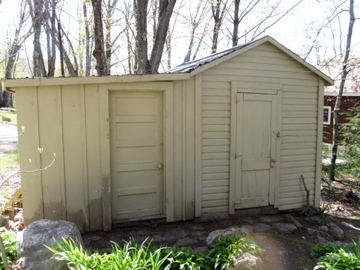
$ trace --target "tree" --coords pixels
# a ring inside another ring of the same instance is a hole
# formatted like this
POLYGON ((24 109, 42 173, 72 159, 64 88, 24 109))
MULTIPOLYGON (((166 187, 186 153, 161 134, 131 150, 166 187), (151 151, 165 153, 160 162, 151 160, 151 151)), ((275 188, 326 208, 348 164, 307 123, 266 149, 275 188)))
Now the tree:
MULTIPOLYGON (((5 71, 5 78, 14 78, 15 69, 19 54, 21 50, 23 45, 28 37, 32 34, 31 27, 27 31, 23 31, 24 28, 29 17, 29 12, 27 8, 25 0, 21 1, 19 16, 19 21, 17 25, 15 30, 14 37, 8 50, 7 55, 5 71)), ((0 87, 0 107, 13 107, 13 94, 6 91, 2 91, 1 86, 0 87)))
POLYGON ((169 26, 170 19, 172 15, 176 0, 159 0, 158 11, 158 16, 156 26, 154 29, 154 40, 150 57, 150 60, 148 57, 148 42, 147 19, 148 0, 134 0, 134 10, 136 25, 136 41, 135 72, 138 74, 153 74, 158 72, 164 48, 169 26))
POLYGON ((222 25, 224 18, 225 12, 227 12, 228 4, 228 0, 208 0, 211 1, 211 6, 212 16, 214 20, 213 33, 211 52, 211 53, 215 53, 217 50, 219 35, 220 29, 222 25))
POLYGON ((91 0, 92 5, 93 9, 94 29, 95 43, 95 47, 93 53, 94 58, 95 56, 96 62, 96 68, 98 76, 101 76, 108 75, 105 52, 104 43, 103 23, 102 16, 102 4, 101 6, 102 1, 100 0, 91 0))
POLYGON ((335 172, 337 155, 338 151, 339 137, 339 118, 340 108, 342 100, 342 97, 346 80, 348 73, 348 64, 351 47, 351 43, 353 34, 353 30, 355 22, 354 7, 354 0, 349 0, 349 20, 346 44, 344 57, 342 63, 341 80, 339 89, 334 108, 333 127, 333 141, 331 162, 330 169, 330 179, 335 181, 335 172))

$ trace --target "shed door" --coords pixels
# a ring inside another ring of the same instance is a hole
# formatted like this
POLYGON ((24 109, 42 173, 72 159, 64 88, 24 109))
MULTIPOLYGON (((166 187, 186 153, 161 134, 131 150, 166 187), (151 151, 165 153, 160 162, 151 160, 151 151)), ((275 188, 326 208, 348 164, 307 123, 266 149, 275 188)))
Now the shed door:
POLYGON ((111 133, 111 153, 112 175, 112 220, 131 219, 139 219, 156 216, 163 215, 163 145, 162 92, 111 92, 111 121, 110 125, 111 133))
POLYGON ((266 206, 269 205, 270 191, 270 186, 274 181, 274 171, 276 152, 276 138, 277 96, 270 94, 242 93, 237 93, 237 100, 236 111, 237 115, 236 138, 236 176, 235 185, 236 189, 235 194, 235 209, 266 206))

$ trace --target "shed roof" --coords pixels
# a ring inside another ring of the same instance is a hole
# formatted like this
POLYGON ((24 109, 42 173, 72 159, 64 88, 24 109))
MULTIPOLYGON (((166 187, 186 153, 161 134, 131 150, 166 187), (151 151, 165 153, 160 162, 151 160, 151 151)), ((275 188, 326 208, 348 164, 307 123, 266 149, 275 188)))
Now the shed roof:
POLYGON ((247 51, 264 43, 268 42, 273 45, 316 74, 320 77, 324 79, 326 85, 334 85, 334 80, 321 71, 304 60, 299 56, 281 44, 270 36, 266 36, 259 39, 245 44, 239 45, 229 49, 219 52, 191 61, 183 63, 167 71, 166 73, 190 73, 190 77, 221 63, 233 57, 241 54, 247 51))
POLYGON ((186 80, 193 76, 202 72, 227 60, 243 53, 251 49, 267 42, 271 43, 273 45, 316 74, 324 80, 326 86, 333 85, 334 81, 328 76, 304 60, 296 54, 269 36, 262 37, 263 38, 219 52, 210 55, 202 58, 184 63, 163 73, 159 74, 131 75, 120 75, 99 77, 95 76, 89 77, 68 77, 46 78, 18 79, 6 79, 6 90, 14 93, 16 87, 38 86, 45 85, 58 85, 81 84, 117 83, 126 82, 166 81, 177 80, 186 80))

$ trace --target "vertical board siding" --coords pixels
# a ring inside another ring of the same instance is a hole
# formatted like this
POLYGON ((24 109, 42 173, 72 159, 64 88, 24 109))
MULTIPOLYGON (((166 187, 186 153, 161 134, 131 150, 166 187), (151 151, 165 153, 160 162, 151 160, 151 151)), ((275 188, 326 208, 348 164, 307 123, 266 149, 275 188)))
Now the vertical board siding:
MULTIPOLYGON (((18 121, 18 134, 22 134, 22 125, 25 129, 25 133, 18 137, 19 149, 20 167, 25 169, 29 164, 29 159, 33 160, 31 164, 26 170, 35 170, 40 168, 40 156, 37 148, 40 146, 39 138, 38 113, 38 94, 37 87, 32 87, 30 88, 20 88, 16 90, 16 97, 18 121)), ((40 171, 33 173, 22 173, 21 178, 23 206, 24 214, 23 212, 25 226, 29 225, 32 222, 44 218, 44 212, 43 189, 41 175, 40 171)))
POLYGON ((301 174, 304 175, 307 187, 311 190, 310 200, 314 201, 316 161, 318 103, 318 79, 315 74, 282 52, 274 46, 269 44, 263 44, 249 51, 228 60, 203 72, 202 115, 202 213, 228 212, 228 202, 230 147, 230 111, 231 103, 230 85, 231 81, 265 82, 281 84, 283 88, 282 103, 280 158, 278 187, 277 204, 279 209, 289 209, 302 207, 306 201, 304 188, 300 179, 301 174))
POLYGON ((66 206, 64 188, 63 148, 62 145, 62 115, 61 100, 58 99, 59 95, 60 87, 43 86, 38 88, 39 127, 40 147, 44 149, 41 158, 41 167, 43 168, 49 165, 54 158, 53 154, 56 153, 57 161, 49 168, 41 172, 43 188, 44 212, 44 217, 47 219, 66 219, 66 206))
POLYGON ((102 230, 102 196, 101 173, 100 148, 100 117, 99 94, 98 85, 86 85, 85 92, 85 116, 86 114, 85 122, 86 132, 87 166, 87 170, 88 184, 87 188, 88 196, 88 204, 90 231, 102 230))

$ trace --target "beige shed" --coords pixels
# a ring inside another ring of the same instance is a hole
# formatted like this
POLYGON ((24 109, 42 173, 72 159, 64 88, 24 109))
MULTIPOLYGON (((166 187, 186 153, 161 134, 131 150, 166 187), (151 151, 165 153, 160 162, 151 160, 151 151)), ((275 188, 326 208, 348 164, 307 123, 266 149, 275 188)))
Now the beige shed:
POLYGON ((110 230, 115 223, 133 220, 164 218, 169 222, 232 214, 241 209, 262 209, 287 210, 299 208, 306 204, 306 193, 301 181, 301 174, 305 178, 312 205, 319 206, 320 192, 323 110, 323 87, 334 81, 269 36, 256 41, 183 64, 164 74, 69 78, 41 78, 6 80, 7 91, 15 91, 19 126, 25 126, 26 133, 19 137, 20 162, 23 167, 32 159, 30 170, 49 165, 55 152, 58 158, 49 169, 34 173, 22 174, 24 216, 26 224, 42 218, 74 221, 82 231, 110 230), (44 148, 43 154, 39 156, 38 147, 44 148))

